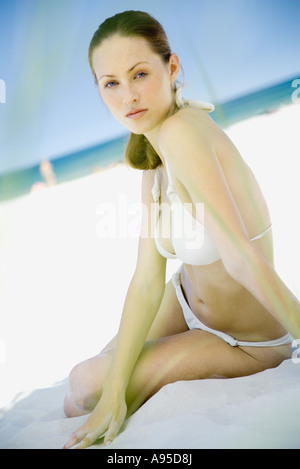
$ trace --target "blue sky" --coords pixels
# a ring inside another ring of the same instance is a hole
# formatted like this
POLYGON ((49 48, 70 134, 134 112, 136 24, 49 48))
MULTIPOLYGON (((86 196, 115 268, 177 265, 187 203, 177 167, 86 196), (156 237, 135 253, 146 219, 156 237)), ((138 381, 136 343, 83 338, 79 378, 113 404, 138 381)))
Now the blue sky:
POLYGON ((185 97, 207 100, 226 100, 294 76, 300 76, 299 52, 300 30, 298 20, 300 16, 300 0, 113 0, 109 2, 101 0, 0 0, 0 78, 6 84, 6 103, 0 103, 0 173, 33 165, 45 158, 51 159, 122 135, 126 132, 104 107, 94 84, 87 60, 87 51, 90 39, 100 23, 107 17, 126 9, 142 9, 154 15, 165 27, 173 50, 179 54, 184 69, 186 84, 185 97))

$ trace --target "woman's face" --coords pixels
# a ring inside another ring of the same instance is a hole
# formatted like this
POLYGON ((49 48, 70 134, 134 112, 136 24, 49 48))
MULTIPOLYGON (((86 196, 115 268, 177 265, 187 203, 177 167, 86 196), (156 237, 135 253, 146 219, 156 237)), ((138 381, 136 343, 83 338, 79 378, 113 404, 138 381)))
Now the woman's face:
POLYGON ((93 65, 102 98, 114 116, 130 131, 137 134, 145 134, 160 125, 166 117, 173 103, 174 98, 172 90, 180 70, 180 64, 177 56, 172 54, 168 63, 164 63, 160 56, 152 51, 147 41, 141 37, 123 37, 115 35, 105 41, 93 51, 93 65))

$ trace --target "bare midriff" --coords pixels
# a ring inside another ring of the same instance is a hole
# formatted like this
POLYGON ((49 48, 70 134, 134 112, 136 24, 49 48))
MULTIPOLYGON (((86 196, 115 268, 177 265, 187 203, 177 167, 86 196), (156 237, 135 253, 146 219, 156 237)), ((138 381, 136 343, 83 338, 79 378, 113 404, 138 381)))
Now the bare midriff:
MULTIPOLYGON (((226 271, 221 260, 209 265, 201 266, 184 265, 181 271, 181 275, 182 289, 187 302, 195 315, 199 320, 209 327, 226 333, 233 336, 238 340, 251 341, 262 341, 275 339, 284 335, 286 331, 271 315, 252 294, 239 283, 234 280, 226 271)), ((272 238, 271 234, 262 239, 254 242, 263 249, 263 244, 268 244, 268 237, 272 238)))

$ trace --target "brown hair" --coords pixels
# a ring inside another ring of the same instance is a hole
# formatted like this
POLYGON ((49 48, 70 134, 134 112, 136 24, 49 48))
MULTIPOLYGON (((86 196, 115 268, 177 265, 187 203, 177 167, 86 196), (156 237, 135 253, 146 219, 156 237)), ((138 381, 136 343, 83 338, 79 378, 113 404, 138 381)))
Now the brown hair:
MULTIPOLYGON (((149 14, 141 11, 137 11, 129 10, 107 19, 102 23, 94 34, 89 47, 89 60, 90 66, 96 81, 97 81, 96 75, 93 67, 92 56, 95 48, 101 45, 103 41, 116 34, 126 37, 132 37, 137 36, 145 38, 148 42, 153 52, 159 55, 165 63, 168 63, 171 55, 171 49, 165 32, 161 24, 149 14)), ((125 161, 131 166, 138 169, 154 169, 161 164, 161 159, 145 136, 131 133, 127 146, 125 156, 125 161)))

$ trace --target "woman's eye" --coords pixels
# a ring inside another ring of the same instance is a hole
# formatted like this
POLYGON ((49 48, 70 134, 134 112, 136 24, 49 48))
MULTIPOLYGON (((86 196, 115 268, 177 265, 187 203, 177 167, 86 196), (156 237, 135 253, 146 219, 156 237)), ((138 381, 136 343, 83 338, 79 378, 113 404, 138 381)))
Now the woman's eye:
POLYGON ((142 78, 146 76, 148 74, 145 72, 140 72, 134 77, 137 78, 142 78))
POLYGON ((116 81, 112 81, 108 82, 105 86, 105 88, 110 88, 114 87, 117 83, 116 81))

